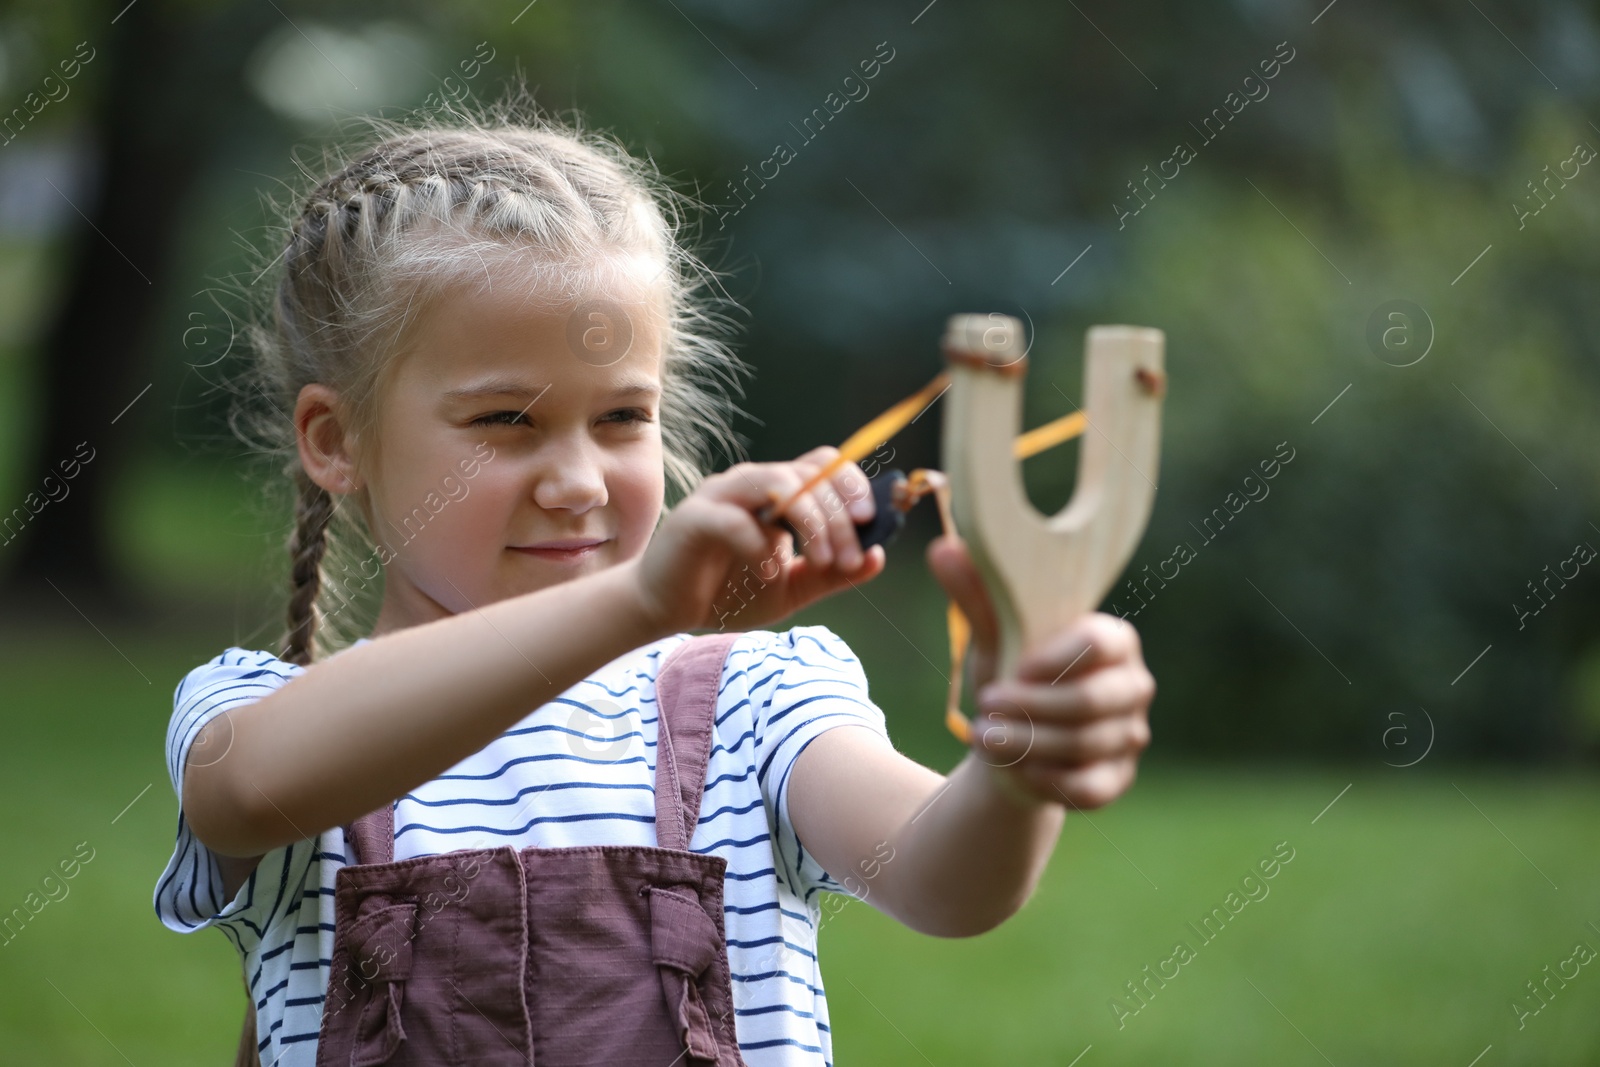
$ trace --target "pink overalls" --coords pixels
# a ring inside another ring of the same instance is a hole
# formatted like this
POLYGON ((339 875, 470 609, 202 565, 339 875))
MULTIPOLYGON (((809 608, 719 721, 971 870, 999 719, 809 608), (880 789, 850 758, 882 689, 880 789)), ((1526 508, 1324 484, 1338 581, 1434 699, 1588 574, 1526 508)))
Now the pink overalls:
POLYGON ((316 1061, 318 1067, 388 1065, 723 1067, 744 1067, 737 1047, 723 913, 724 858, 687 851, 702 799, 722 666, 737 633, 717 633, 690 639, 666 657, 657 678, 656 846, 510 847, 455 851, 394 862, 393 805, 362 815, 347 831, 357 862, 336 872, 334 946, 316 1061))

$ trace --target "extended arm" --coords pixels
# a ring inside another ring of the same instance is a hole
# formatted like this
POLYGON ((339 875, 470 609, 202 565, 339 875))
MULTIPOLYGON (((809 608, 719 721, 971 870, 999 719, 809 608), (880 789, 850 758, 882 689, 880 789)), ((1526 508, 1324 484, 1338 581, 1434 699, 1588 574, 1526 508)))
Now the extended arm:
POLYGON ((1024 905, 1047 865, 1068 808, 1096 808, 1110 802, 1132 785, 1139 754, 1149 743, 1148 709, 1156 690, 1131 624, 1093 612, 1022 655, 1014 678, 993 681, 997 628, 992 606, 962 544, 945 537, 930 544, 928 559, 935 572, 971 621, 979 715, 972 727, 973 748, 946 778, 898 753, 882 737, 862 728, 835 727, 814 739, 796 760, 787 789, 790 819, 803 845, 837 881, 912 928, 937 936, 970 936, 992 929, 1024 905))
POLYGON ((984 933, 1015 913, 1031 895, 1051 855, 1065 817, 1065 805, 1026 797, 1008 788, 992 767, 970 752, 947 778, 901 754, 875 731, 844 725, 821 734, 803 750, 790 774, 788 800, 791 819, 803 845, 834 878, 910 928, 935 936, 962 937, 984 933))
MULTIPOLYGON (((718 601, 727 598, 741 569, 777 564, 777 574, 741 612, 740 621, 755 627, 882 571, 883 551, 836 553, 826 536, 809 537, 799 558, 775 552, 790 536, 753 515, 777 493, 789 494, 835 453, 825 448, 791 463, 742 464, 706 479, 668 514, 643 555, 588 575, 394 632, 320 662, 261 700, 233 708, 208 724, 189 751, 209 754, 185 766, 182 804, 192 832, 221 860, 225 889, 231 894, 263 853, 344 824, 437 776, 609 661, 665 636, 716 624, 718 601)), ((804 493, 787 513, 806 529, 827 531, 838 544, 855 545, 851 517, 842 506, 827 515, 812 493, 804 493)), ((867 481, 853 464, 834 478, 867 481)))
MULTIPOLYGON (((416 787, 489 743, 520 719, 612 659, 674 631, 654 629, 639 600, 632 561, 579 579, 399 631, 318 663, 263 699, 233 709, 209 723, 190 751, 226 751, 222 757, 188 765, 185 772, 183 806, 194 834, 220 857, 252 857, 351 820, 416 787)), ((237 884, 251 867, 223 862, 225 883, 237 884)))

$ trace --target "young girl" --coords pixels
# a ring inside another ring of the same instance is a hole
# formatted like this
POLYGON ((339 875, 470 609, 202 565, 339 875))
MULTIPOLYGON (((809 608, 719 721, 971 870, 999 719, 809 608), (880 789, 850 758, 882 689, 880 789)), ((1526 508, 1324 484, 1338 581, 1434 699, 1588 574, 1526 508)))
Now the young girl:
POLYGON ((297 489, 288 636, 278 653, 229 647, 179 684, 165 749, 180 810, 175 848, 153 895, 158 917, 175 932, 220 927, 239 951, 254 1013, 240 1055, 267 1065, 461 1063, 831 1064, 832 1039, 817 952, 820 891, 847 893, 934 937, 974 936, 1006 920, 1030 897, 1069 807, 1105 805, 1131 784, 1154 688, 1132 626, 1097 612, 1029 651, 1013 680, 993 681, 997 625, 979 577, 958 540, 935 541, 928 562, 973 623, 980 716, 971 754, 946 778, 895 751, 856 656, 825 626, 758 629, 882 571, 883 548, 862 551, 854 529, 874 509, 863 472, 851 463, 786 509, 803 542, 757 514, 837 455, 833 449, 701 475, 714 444, 733 445, 727 386, 738 369, 698 294, 707 274, 679 245, 680 211, 653 171, 604 138, 504 113, 448 126, 395 128, 305 197, 288 231, 269 319, 255 335, 266 423, 297 489), (382 599, 371 633, 335 649, 329 625, 381 575, 382 599), (668 481, 683 495, 663 515, 668 481))

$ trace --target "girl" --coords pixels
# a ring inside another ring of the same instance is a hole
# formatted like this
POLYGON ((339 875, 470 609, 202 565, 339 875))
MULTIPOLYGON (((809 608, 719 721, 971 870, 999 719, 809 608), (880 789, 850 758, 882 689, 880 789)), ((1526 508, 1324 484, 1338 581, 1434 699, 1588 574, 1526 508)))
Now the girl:
POLYGON ((804 542, 755 514, 837 455, 824 447, 790 462, 744 463, 703 478, 712 445, 733 445, 727 388, 739 370, 698 293, 707 273, 680 246, 681 209, 652 171, 606 139, 502 110, 487 119, 396 129, 319 184, 298 207, 286 238, 270 316, 254 336, 268 434, 296 488, 288 635, 279 653, 229 647, 178 685, 165 746, 180 810, 175 848, 153 896, 162 923, 178 932, 220 927, 239 951, 252 1006, 239 1058, 271 1065, 470 1063, 831 1064, 832 1044, 816 942, 822 889, 857 897, 930 936, 984 933, 1022 907, 1047 863, 1067 808, 1105 805, 1131 784, 1154 688, 1132 626, 1096 613, 1030 651, 1014 680, 993 682, 997 626, 980 580, 959 541, 936 540, 928 561, 973 624, 980 716, 971 754, 946 778, 896 752, 856 656, 825 626, 757 629, 882 571, 883 548, 862 552, 854 528, 874 507, 863 472, 850 463, 787 509, 804 542), (370 633, 338 648, 333 623, 381 575, 382 600, 370 633), (1029 741, 1021 758, 1003 750, 1020 729, 1029 741), (682 499, 662 514, 669 481, 682 499))

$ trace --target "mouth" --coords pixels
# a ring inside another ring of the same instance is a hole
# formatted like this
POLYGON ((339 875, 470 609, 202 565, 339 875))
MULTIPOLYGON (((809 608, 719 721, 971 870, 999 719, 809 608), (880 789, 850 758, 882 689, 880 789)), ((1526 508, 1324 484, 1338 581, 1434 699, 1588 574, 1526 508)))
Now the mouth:
POLYGON ((597 554, 599 550, 609 539, 593 538, 569 538, 543 541, 527 546, 507 546, 513 551, 537 558, 557 562, 574 562, 586 559, 597 554))

